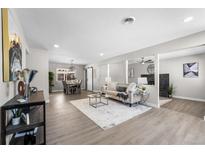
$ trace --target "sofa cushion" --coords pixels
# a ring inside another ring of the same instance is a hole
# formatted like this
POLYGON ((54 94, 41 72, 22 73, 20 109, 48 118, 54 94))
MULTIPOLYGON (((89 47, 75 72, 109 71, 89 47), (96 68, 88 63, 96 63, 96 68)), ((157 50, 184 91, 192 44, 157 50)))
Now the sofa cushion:
POLYGON ((107 90, 106 93, 108 95, 113 96, 117 96, 118 92, 116 91, 107 90))

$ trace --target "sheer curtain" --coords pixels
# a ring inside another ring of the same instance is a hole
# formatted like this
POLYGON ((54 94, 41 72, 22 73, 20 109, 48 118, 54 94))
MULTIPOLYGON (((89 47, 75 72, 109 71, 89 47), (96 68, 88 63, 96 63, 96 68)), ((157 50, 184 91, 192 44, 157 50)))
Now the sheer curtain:
POLYGON ((126 81, 126 65, 124 61, 122 61, 118 62, 109 64, 109 72, 111 79, 112 83, 113 82, 125 83, 126 81))

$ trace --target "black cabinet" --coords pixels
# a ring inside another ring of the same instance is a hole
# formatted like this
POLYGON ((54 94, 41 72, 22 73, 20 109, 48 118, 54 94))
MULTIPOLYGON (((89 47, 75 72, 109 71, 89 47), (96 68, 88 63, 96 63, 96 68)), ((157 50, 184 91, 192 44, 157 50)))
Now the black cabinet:
POLYGON ((154 85, 155 83, 155 81, 154 74, 141 74, 141 77, 145 78, 143 77, 147 78, 148 85, 154 85))
POLYGON ((43 91, 39 91, 30 96, 28 103, 21 103, 16 100, 22 97, 20 96, 16 96, 10 100, 1 107, 1 144, 5 145, 6 143, 6 136, 12 134, 13 134, 13 137, 11 139, 9 144, 23 144, 24 142, 23 143, 24 138, 15 138, 14 135, 16 133, 33 129, 37 127, 39 130, 36 137, 37 139, 35 140, 37 140, 36 144, 46 144, 46 106, 43 94, 43 91), (6 113, 10 110, 17 108, 33 108, 31 109, 33 110, 29 109, 30 110, 29 114, 30 124, 25 124, 22 120, 21 123, 19 125, 15 126, 14 127, 11 123, 11 121, 7 123, 6 120, 7 118, 6 113))
POLYGON ((168 96, 169 82, 169 74, 160 74, 159 79, 160 77, 160 87, 159 85, 160 91, 159 92, 161 97, 168 97, 169 95, 168 96))

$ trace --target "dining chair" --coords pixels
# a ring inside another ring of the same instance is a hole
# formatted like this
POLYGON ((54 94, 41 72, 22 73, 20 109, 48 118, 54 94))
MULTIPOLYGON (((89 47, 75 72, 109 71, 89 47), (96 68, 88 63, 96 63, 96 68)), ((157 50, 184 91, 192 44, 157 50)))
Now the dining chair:
POLYGON ((77 91, 80 95, 81 91, 81 88, 82 80, 78 80, 77 87, 77 91))
POLYGON ((63 85, 63 90, 66 95, 67 95, 69 90, 68 89, 68 85, 67 87, 66 81, 62 81, 63 85))

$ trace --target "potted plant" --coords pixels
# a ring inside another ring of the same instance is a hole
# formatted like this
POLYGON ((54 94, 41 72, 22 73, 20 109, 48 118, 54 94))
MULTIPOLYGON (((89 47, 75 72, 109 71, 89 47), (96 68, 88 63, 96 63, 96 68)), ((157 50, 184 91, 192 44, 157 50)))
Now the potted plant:
POLYGON ((52 91, 52 87, 54 86, 53 80, 54 82, 54 73, 53 72, 49 72, 49 93, 53 92, 52 91))
POLYGON ((168 88, 168 97, 171 98, 173 97, 173 94, 174 88, 172 83, 168 88))
POLYGON ((12 125, 19 125, 20 123, 21 116, 22 110, 23 109, 13 109, 11 110, 13 114, 12 121, 12 125))

